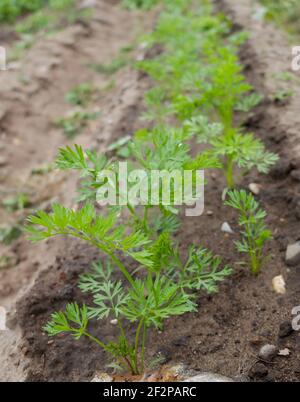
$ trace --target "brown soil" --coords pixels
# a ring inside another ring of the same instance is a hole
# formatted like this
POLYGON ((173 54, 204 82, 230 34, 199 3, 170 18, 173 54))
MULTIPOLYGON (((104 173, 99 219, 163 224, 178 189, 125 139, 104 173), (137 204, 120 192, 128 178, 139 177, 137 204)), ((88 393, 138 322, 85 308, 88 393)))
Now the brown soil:
MULTIPOLYGON (((252 276, 247 268, 238 266, 233 241, 236 236, 223 234, 220 229, 223 222, 227 221, 236 230, 236 216, 230 209, 222 207, 221 194, 225 183, 219 172, 208 173, 204 215, 197 218, 183 218, 178 240, 183 251, 192 243, 207 247, 223 257, 224 262, 234 267, 234 274, 221 285, 219 294, 212 296, 199 293, 199 312, 167 320, 163 333, 152 332, 149 337, 148 360, 160 354, 166 362, 184 362, 190 369, 215 372, 241 380, 266 381, 300 381, 300 334, 290 330, 292 308, 300 304, 300 266, 287 269, 284 256, 287 244, 299 240, 300 198, 300 182, 295 179, 300 169, 298 158, 300 143, 297 133, 299 114, 297 108, 300 98, 300 91, 294 83, 279 82, 274 75, 290 69, 289 47, 282 34, 273 27, 251 18, 253 1, 244 0, 242 6, 233 0, 222 0, 216 4, 232 16, 237 27, 245 27, 252 35, 240 53, 247 75, 259 92, 265 94, 265 100, 245 122, 245 126, 262 138, 270 149, 280 154, 281 160, 268 176, 247 175, 241 185, 246 188, 250 182, 261 183, 262 189, 258 198, 268 213, 267 223, 275 235, 270 248, 271 258, 267 266, 257 278, 252 276), (259 348, 266 343, 276 344, 279 349, 289 348, 289 357, 276 357, 272 363, 260 361, 257 356, 259 348), (283 104, 276 104, 270 97, 277 89, 292 85, 295 93, 291 100, 283 104), (287 294, 278 296, 272 288, 272 279, 282 273, 287 283, 287 294), (208 215, 206 211, 213 211, 213 215, 208 215)), ((106 362, 105 356, 98 347, 83 340, 78 342, 66 336, 50 340, 40 329, 54 310, 61 308, 70 300, 89 301, 76 287, 78 276, 99 258, 97 251, 73 240, 49 241, 39 248, 30 246, 21 238, 15 247, 19 260, 17 266, 1 273, 1 281, 12 287, 11 292, 0 294, 0 303, 11 307, 21 291, 26 294, 17 303, 16 314, 11 318, 9 336, 18 340, 14 346, 12 340, 8 349, 15 353, 8 364, 5 354, 0 375, 1 380, 58 381, 90 381, 97 370, 104 371, 106 362)), ((101 130, 97 127, 82 135, 82 143, 89 144, 102 140, 101 149, 111 140, 128 133, 141 125, 137 118, 140 108, 140 101, 149 79, 130 70, 119 72, 116 89, 106 97, 102 107, 101 130)), ((106 48, 108 38, 118 49, 132 38, 131 24, 140 17, 106 5, 112 24, 103 41, 103 25, 82 39, 82 45, 90 41, 91 53, 79 55, 85 61, 96 57, 92 50, 94 41, 106 48)), ((25 135, 36 135, 35 152, 47 152, 39 156, 41 160, 51 160, 58 146, 63 143, 62 138, 54 140, 59 133, 53 133, 53 143, 44 149, 42 133, 49 132, 49 126, 35 128, 40 117, 44 123, 49 113, 36 102, 36 112, 31 112, 26 123, 22 114, 17 117, 19 131, 10 135, 12 139, 24 129, 25 135)), ((64 94, 73 82, 70 74, 58 66, 55 96, 49 100, 49 87, 54 91, 52 78, 47 90, 39 89, 36 96, 42 97, 50 109, 62 110, 64 94)), ((70 194, 75 186, 75 179, 64 177, 60 188, 50 192, 65 202, 71 202, 70 194)), ((100 325, 96 322, 91 323, 91 331, 106 341, 116 330, 109 322, 100 325)), ((23 147, 18 156, 24 159, 11 165, 12 171, 17 172, 34 163, 33 157, 23 147)), ((14 110, 7 121, 7 129, 14 127, 14 110)), ((87 72, 80 70, 76 76, 79 83, 87 72)), ((75 56, 70 50, 69 61, 75 56)), ((83 48, 76 43, 77 52, 83 48)))

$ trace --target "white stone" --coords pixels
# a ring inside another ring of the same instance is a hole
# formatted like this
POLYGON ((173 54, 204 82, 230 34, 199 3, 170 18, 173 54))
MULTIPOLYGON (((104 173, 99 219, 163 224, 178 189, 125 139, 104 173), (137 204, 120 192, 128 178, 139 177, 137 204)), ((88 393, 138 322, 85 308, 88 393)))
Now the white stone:
POLYGON ((282 275, 280 275, 275 277, 274 277, 272 281, 272 286, 276 293, 281 294, 285 294, 286 292, 286 284, 284 279, 282 275))
POLYGON ((221 230, 222 231, 226 233, 233 234, 234 234, 234 232, 231 228, 229 224, 226 222, 225 221, 222 225, 221 230))
POLYGON ((116 319, 114 319, 110 321, 110 324, 113 325, 117 325, 118 324, 118 320, 116 319))
POLYGON ((290 350, 287 348, 280 350, 278 354, 279 356, 283 356, 285 357, 290 355, 290 350))
POLYGON ((259 195, 261 188, 261 186, 259 184, 255 183, 250 183, 249 186, 248 185, 250 191, 255 195, 259 195))
POLYGON ((297 264, 300 263, 300 243, 299 241, 293 244, 289 245, 288 246, 286 252, 286 261, 287 265, 292 266, 297 264))

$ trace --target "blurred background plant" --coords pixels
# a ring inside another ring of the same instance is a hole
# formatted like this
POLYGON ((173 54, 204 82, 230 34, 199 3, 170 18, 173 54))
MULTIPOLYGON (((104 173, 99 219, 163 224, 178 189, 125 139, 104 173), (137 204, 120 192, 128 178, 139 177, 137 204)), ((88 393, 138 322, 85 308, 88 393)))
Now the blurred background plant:
POLYGON ((262 5, 266 7, 266 15, 267 19, 271 19, 277 24, 283 27, 292 34, 300 34, 300 26, 298 22, 300 18, 300 0, 261 0, 262 5))

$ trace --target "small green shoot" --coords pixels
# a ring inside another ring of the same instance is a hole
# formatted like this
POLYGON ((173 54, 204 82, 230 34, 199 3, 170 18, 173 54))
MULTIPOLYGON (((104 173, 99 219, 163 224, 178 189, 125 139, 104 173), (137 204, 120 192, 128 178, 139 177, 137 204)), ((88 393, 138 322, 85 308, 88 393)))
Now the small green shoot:
POLYGON ((148 10, 150 9, 157 4, 159 0, 123 0, 123 6, 131 10, 137 9, 148 10))
POLYGON ((22 210, 30 205, 30 201, 28 195, 22 193, 20 194, 19 194, 14 197, 7 198, 2 201, 2 204, 7 211, 12 212, 19 210, 22 210))
POLYGON ((268 241, 272 239, 272 233, 266 228, 265 221, 266 213, 259 205, 252 194, 248 193, 244 190, 239 191, 234 190, 227 193, 228 199, 224 204, 235 209, 239 212, 239 224, 242 228, 241 235, 243 240, 235 242, 238 252, 248 254, 252 272, 255 276, 260 272, 265 262, 268 258, 265 253, 265 246, 268 241))
POLYGON ((111 62, 107 64, 96 63, 92 64, 89 65, 90 68, 99 73, 107 75, 112 75, 116 73, 128 64, 128 62, 125 58, 120 56, 111 62))
POLYGON ((5 245, 9 245, 14 241, 19 238, 22 233, 22 232, 19 226, 17 225, 7 226, 9 225, 4 225, 0 227, 0 242, 4 243, 5 245))
POLYGON ((92 84, 88 83, 84 83, 75 87, 67 93, 65 98, 68 103, 75 106, 87 106, 92 100, 93 96, 95 92, 95 89, 92 84))
POLYGON ((271 98, 274 102, 284 104, 290 100, 293 96, 294 95, 294 91, 292 90, 277 90, 271 97, 271 98))
POLYGON ((74 111, 70 112, 68 116, 61 118, 56 121, 56 126, 62 129, 64 133, 67 138, 73 138, 77 135, 81 133, 82 131, 87 125, 89 120, 95 120, 99 116, 99 112, 89 112, 79 109, 74 111))

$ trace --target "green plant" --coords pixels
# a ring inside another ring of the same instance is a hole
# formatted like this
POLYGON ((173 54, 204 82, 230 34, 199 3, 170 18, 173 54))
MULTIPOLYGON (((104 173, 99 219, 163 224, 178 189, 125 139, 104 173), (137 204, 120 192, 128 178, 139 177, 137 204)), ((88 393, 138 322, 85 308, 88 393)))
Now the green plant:
POLYGON ((22 234, 22 231, 19 225, 10 225, 12 226, 6 225, 2 225, 0 228, 0 242, 4 243, 5 245, 9 245, 15 240, 22 234))
POLYGON ((43 7, 47 2, 47 0, 1 0, 0 7, 0 22, 12 22, 20 15, 26 12, 33 12, 43 7))
POLYGON ((225 205, 229 206, 239 211, 239 224, 242 228, 241 234, 242 236, 242 241, 236 241, 236 247, 239 252, 248 254, 251 266, 251 270, 253 274, 257 275, 260 271, 267 258, 264 247, 267 241, 272 239, 271 231, 266 228, 265 223, 266 212, 262 210, 252 194, 248 193, 244 190, 239 191, 235 190, 227 193, 228 199, 225 203, 225 205))
POLYGON ((114 74, 127 65, 127 61, 122 55, 111 62, 107 64, 99 63, 90 64, 89 67, 92 68, 96 72, 108 75, 112 75, 114 74))
MULTIPOLYGON (((145 205, 131 205, 127 198, 125 203, 99 211, 93 205, 99 198, 99 189, 112 188, 119 198, 119 173, 115 155, 108 157, 77 145, 60 149, 56 164, 62 170, 77 170, 81 176, 80 193, 81 208, 73 210, 54 203, 51 213, 40 211, 29 217, 26 229, 32 241, 39 241, 55 236, 71 236, 95 246, 107 259, 93 265, 93 271, 81 276, 79 286, 82 291, 92 293, 94 305, 88 306, 70 302, 63 311, 53 313, 51 321, 43 328, 51 337, 66 332, 78 339, 85 337, 95 342, 114 359, 114 366, 125 367, 135 375, 144 371, 147 334, 151 328, 163 330, 165 318, 196 310, 195 296, 201 289, 211 294, 217 291, 218 285, 232 272, 228 266, 222 267, 220 257, 197 245, 190 245, 186 256, 172 236, 180 227, 175 184, 169 186, 171 203, 166 205, 161 200, 162 193, 159 181, 159 204, 152 202, 150 188, 145 205), (89 319, 105 320, 116 319, 118 336, 110 340, 99 338, 89 330, 89 319), (98 176, 103 170, 108 171, 116 181, 98 176)), ((180 172, 223 167, 229 187, 233 186, 234 166, 246 171, 256 167, 264 173, 276 159, 276 155, 266 152, 261 142, 235 125, 235 114, 237 110, 247 113, 261 100, 246 81, 237 56, 238 47, 246 38, 245 32, 230 35, 231 23, 222 15, 213 13, 210 1, 164 0, 164 8, 154 33, 144 39, 149 46, 158 45, 156 56, 138 63, 139 67, 148 73, 157 84, 146 96, 147 111, 145 117, 153 122, 150 129, 143 129, 110 145, 109 152, 122 152, 128 159, 128 174, 138 168, 147 173, 153 171, 180 172), (194 139, 211 146, 203 152, 193 152, 194 139)), ((268 232, 264 227, 264 215, 246 196, 247 205, 235 203, 242 209, 240 223, 244 226, 243 241, 238 243, 239 250, 249 254, 253 272, 258 272, 264 262, 262 248, 266 241, 268 232)), ((123 54, 110 65, 98 65, 100 73, 112 74, 122 67, 125 59, 123 54)), ((75 125, 63 122, 62 126, 73 134, 75 125)), ((136 6, 144 6, 146 2, 130 1, 136 6)), ((128 191, 134 189, 133 183, 127 180, 128 191)), ((80 97, 77 93, 72 98, 76 103, 80 97)))
POLYGON ((298 22, 300 15, 300 6, 298 0, 279 0, 275 2, 271 0, 261 0, 261 2, 266 8, 266 14, 265 12, 266 17, 285 29, 290 33, 294 35, 297 34, 298 36, 300 31, 299 28, 298 22))
POLYGON ((44 175, 53 171, 55 167, 53 163, 46 163, 32 169, 31 174, 34 175, 44 175))
POLYGON ((210 155, 218 160, 223 169, 228 188, 233 188, 235 183, 236 168, 240 168, 243 174, 256 167, 259 172, 266 173, 278 158, 275 154, 266 151, 262 142, 249 133, 243 133, 242 127, 235 127, 235 111, 247 113, 260 103, 263 97, 253 92, 252 86, 247 83, 245 77, 242 73, 243 67, 239 62, 237 52, 240 45, 248 37, 245 33, 241 32, 230 35, 230 23, 221 15, 213 15, 209 2, 199 2, 199 10, 191 12, 187 5, 179 1, 172 5, 167 2, 167 10, 161 15, 155 32, 145 39, 151 47, 155 44, 163 46, 164 50, 152 59, 147 59, 138 63, 138 67, 149 74, 158 84, 146 94, 145 99, 147 110, 144 116, 147 120, 158 121, 161 126, 175 117, 190 131, 191 136, 196 136, 199 143, 210 144, 210 155))
POLYGON ((53 16, 51 16, 46 14, 42 11, 37 11, 37 12, 27 17, 24 21, 17 24, 16 28, 16 32, 20 34, 29 34, 38 32, 44 30, 48 29, 51 24, 52 22, 53 24, 53 16))
POLYGON ((252 93, 245 97, 244 97, 238 101, 235 107, 235 110, 240 111, 246 113, 250 112, 253 108, 260 104, 263 98, 263 96, 259 94, 253 93, 252 93))
MULTIPOLYGON (((165 230, 178 227, 176 223, 179 206, 183 203, 176 204, 176 195, 170 180, 170 202, 164 204, 161 190, 159 194, 159 199, 154 203, 152 196, 158 187, 151 188, 151 171, 161 171, 171 175, 175 172, 183 177, 185 169, 194 172, 201 169, 218 168, 220 165, 218 160, 208 152, 202 152, 191 158, 190 147, 187 143, 190 133, 184 128, 156 127, 152 130, 140 130, 136 132, 133 139, 125 144, 132 160, 128 164, 128 170, 127 183, 128 193, 133 189, 136 183, 129 179, 131 171, 139 168, 143 169, 145 178, 141 181, 150 189, 139 208, 127 201, 117 208, 127 208, 132 218, 131 225, 137 225, 148 234, 157 231, 157 224, 166 225, 165 230), (154 208, 158 209, 158 217, 156 214, 156 224, 149 219, 149 214, 154 208), (138 209, 143 212, 138 214, 138 209)), ((108 160, 104 155, 98 155, 94 152, 86 151, 76 144, 74 148, 68 147, 61 149, 57 161, 58 167, 62 169, 75 169, 81 172, 80 201, 90 200, 91 202, 100 201, 99 191, 104 185, 106 189, 111 188, 112 192, 116 194, 116 198, 120 199, 119 186, 119 164, 108 160), (106 181, 102 176, 99 180, 99 173, 103 171, 110 171, 115 180, 106 181)), ((185 204, 195 198, 186 191, 184 199, 185 204)), ((159 230, 164 230, 164 226, 160 226, 159 230)), ((194 183, 189 186, 195 189, 194 183)))
POLYGON ((65 98, 67 102, 73 105, 78 106, 86 106, 92 99, 95 89, 90 83, 84 83, 75 87, 67 93, 65 98))
POLYGON ((158 3, 159 0, 123 0, 123 4, 126 8, 133 9, 139 9, 148 10, 158 3))
POLYGON ((21 193, 13 197, 7 198, 2 201, 2 205, 4 206, 7 211, 12 212, 18 210, 22 210, 28 206, 30 205, 30 201, 28 197, 28 195, 21 193))
POLYGON ((52 314, 52 320, 43 328, 51 337, 60 333, 71 333, 77 340, 84 336, 95 342, 135 375, 144 371, 145 344, 147 331, 151 327, 162 328, 163 322, 168 317, 194 311, 196 306, 188 290, 205 288, 209 293, 216 290, 215 283, 223 279, 231 273, 227 267, 219 271, 220 260, 214 258, 203 250, 191 249, 188 259, 177 276, 176 265, 180 264, 178 255, 166 234, 161 235, 154 243, 139 230, 128 234, 124 225, 117 225, 117 213, 111 212, 106 217, 96 214, 94 207, 87 203, 81 210, 74 211, 55 204, 51 214, 40 211, 34 216, 29 217, 26 229, 32 241, 38 241, 58 235, 73 236, 94 245, 109 257, 105 267, 101 264, 94 264, 94 272, 80 276, 80 289, 85 292, 91 292, 94 296, 94 307, 79 306, 75 303, 67 305, 66 310, 52 314), (89 319, 95 318, 101 320, 111 316, 117 320, 120 333, 118 341, 106 343, 93 336, 87 329, 89 319), (117 255, 119 251, 133 259, 144 272, 143 276, 137 277, 126 267, 117 255), (125 333, 124 324, 126 320, 136 325, 135 341, 131 344, 125 333), (126 279, 126 285, 121 281, 114 281, 112 276, 116 266, 126 279), (175 265, 165 266, 162 262, 174 262, 175 265))
POLYGON ((278 89, 272 96, 273 101, 281 103, 288 101, 294 95, 294 91, 292 90, 284 90, 278 89))
POLYGON ((60 128, 62 128, 64 133, 68 138, 72 138, 79 134, 87 125, 88 121, 96 119, 100 114, 97 112, 90 112, 80 109, 74 110, 70 112, 68 116, 61 118, 56 121, 56 125, 60 128))
POLYGON ((275 164, 279 157, 276 154, 266 151, 263 142, 256 138, 250 133, 243 133, 240 129, 232 128, 225 130, 222 124, 214 123, 210 123, 209 119, 205 116, 201 115, 185 122, 189 130, 196 135, 199 142, 210 145, 212 154, 219 159, 224 171, 228 187, 232 189, 235 185, 234 176, 236 172, 234 167, 238 167, 241 171, 244 174, 255 168, 261 173, 268 173, 271 166, 275 164))

